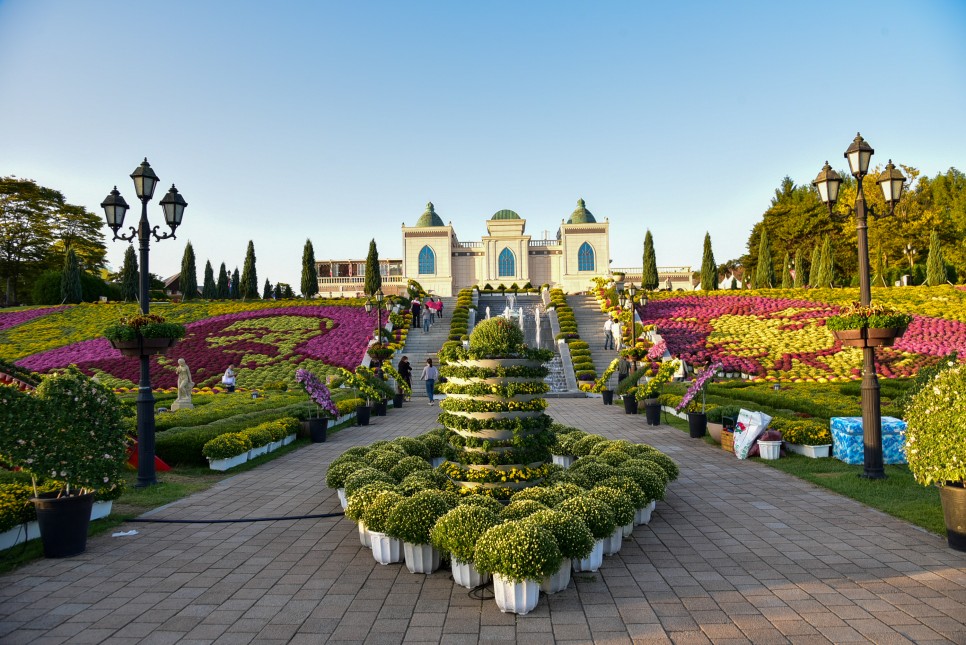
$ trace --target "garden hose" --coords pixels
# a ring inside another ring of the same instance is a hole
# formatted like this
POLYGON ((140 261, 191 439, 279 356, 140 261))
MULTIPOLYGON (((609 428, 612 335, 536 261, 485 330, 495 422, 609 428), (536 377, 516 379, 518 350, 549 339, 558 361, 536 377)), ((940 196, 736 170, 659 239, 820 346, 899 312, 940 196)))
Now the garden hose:
POLYGON ((235 523, 246 523, 311 519, 320 519, 338 517, 344 517, 344 512, 339 512, 335 513, 315 514, 295 516, 272 517, 228 519, 189 520, 185 519, 167 519, 137 518, 126 520, 126 522, 139 523, 159 523, 182 524, 212 524, 235 523))

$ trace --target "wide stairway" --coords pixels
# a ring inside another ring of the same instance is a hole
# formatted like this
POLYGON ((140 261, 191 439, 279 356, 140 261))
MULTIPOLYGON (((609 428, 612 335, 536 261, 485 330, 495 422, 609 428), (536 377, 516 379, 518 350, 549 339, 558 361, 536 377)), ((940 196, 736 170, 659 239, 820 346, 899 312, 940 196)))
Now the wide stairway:
POLYGON ((408 356, 413 371, 412 378, 413 393, 411 398, 426 398, 425 383, 419 379, 427 358, 432 358, 434 365, 439 366, 437 353, 449 336, 450 319, 456 304, 456 297, 440 297, 443 304, 443 315, 441 319, 437 318, 428 333, 424 333, 422 327, 411 329, 403 350, 393 360, 394 367, 398 367, 398 362, 402 355, 408 356))
MULTIPOLYGON (((567 302, 573 309, 581 339, 590 345, 594 366, 599 377, 604 372, 612 360, 618 356, 615 350, 603 350, 605 334, 603 327, 606 320, 606 315, 600 311, 600 307, 595 297, 590 295, 567 295, 567 302)), ((610 378, 609 386, 615 389, 617 382, 616 373, 610 378)))

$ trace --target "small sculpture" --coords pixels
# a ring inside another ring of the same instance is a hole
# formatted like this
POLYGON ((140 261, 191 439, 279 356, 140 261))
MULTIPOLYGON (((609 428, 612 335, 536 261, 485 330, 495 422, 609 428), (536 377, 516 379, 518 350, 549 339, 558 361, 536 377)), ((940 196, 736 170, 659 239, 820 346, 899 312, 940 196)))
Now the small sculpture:
POLYGON ((181 409, 193 409, 192 396, 192 389, 194 385, 191 379, 190 371, 188 366, 183 358, 179 358, 176 370, 178 377, 178 395, 177 399, 171 406, 171 410, 174 411, 181 409))

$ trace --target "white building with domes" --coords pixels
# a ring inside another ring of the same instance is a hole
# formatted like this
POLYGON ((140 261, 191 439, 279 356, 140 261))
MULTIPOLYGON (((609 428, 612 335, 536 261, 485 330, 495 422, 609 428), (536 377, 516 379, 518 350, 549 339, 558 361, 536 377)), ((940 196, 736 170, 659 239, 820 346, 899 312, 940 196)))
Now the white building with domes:
POLYGON ((501 284, 508 287, 514 284, 521 288, 528 283, 536 287, 546 283, 570 293, 586 291, 593 277, 610 275, 609 221, 598 222, 581 198, 567 221, 562 220, 555 239, 534 239, 526 233, 526 220, 511 210, 499 210, 486 220, 487 235, 479 241, 460 241, 451 222, 445 225, 431 202, 413 226, 402 225, 403 248, 402 277, 418 281, 424 289, 440 296, 450 296, 467 287, 478 286, 482 289, 488 284, 495 289, 501 284))

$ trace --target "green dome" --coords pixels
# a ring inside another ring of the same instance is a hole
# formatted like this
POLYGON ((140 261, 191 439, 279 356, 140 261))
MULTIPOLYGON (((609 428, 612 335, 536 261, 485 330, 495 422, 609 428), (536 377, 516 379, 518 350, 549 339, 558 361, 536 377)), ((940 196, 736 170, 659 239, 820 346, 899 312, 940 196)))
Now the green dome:
POLYGON ((578 199, 576 211, 575 209, 567 223, 570 224, 578 224, 597 223, 592 213, 586 209, 584 199, 578 199))
POLYGON ((506 209, 496 212, 491 218, 491 220, 517 220, 521 219, 519 215, 515 212, 511 210, 506 209))
POLYGON ((425 227, 444 226, 444 223, 435 211, 432 202, 428 202, 426 211, 420 216, 415 225, 417 227, 425 227))

